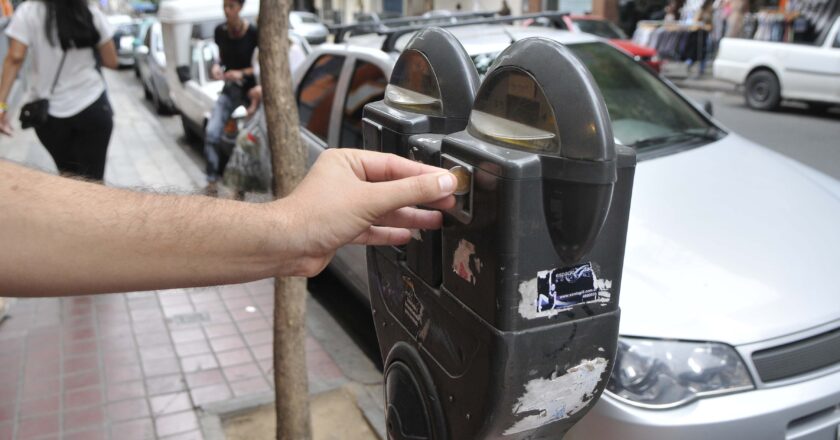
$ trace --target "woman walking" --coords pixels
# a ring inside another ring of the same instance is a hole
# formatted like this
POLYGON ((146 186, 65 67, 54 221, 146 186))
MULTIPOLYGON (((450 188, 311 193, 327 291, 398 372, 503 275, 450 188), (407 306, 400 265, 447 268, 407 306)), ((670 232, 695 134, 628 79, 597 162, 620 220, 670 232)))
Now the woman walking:
POLYGON ((17 8, 5 32, 9 39, 9 51, 4 61, 0 86, 0 132, 12 136, 11 120, 6 102, 12 85, 28 53, 32 54, 27 79, 28 85, 24 102, 34 104, 23 108, 30 117, 38 138, 50 153, 61 173, 76 175, 99 181, 103 178, 106 154, 113 125, 113 114, 106 93, 104 78, 98 70, 97 57, 102 66, 116 69, 118 65, 112 30, 101 11, 89 6, 87 0, 31 0, 23 3, 17 8), (41 109, 46 111, 42 118, 38 118, 41 109))

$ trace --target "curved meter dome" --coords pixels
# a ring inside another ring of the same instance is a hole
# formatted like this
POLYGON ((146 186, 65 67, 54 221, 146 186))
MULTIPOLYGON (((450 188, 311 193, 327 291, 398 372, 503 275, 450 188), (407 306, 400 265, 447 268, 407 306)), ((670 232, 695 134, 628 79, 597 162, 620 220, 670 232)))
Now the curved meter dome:
POLYGON ((560 152, 560 137, 553 108, 549 103, 542 88, 530 74, 515 67, 502 67, 491 74, 480 89, 470 116, 468 130, 475 136, 489 141, 500 142, 515 148, 556 154, 560 152))
POLYGON ((386 103, 409 111, 438 116, 443 114, 443 108, 439 83, 434 71, 428 59, 422 52, 410 48, 401 55, 394 67, 390 81, 385 92, 385 99, 386 103))

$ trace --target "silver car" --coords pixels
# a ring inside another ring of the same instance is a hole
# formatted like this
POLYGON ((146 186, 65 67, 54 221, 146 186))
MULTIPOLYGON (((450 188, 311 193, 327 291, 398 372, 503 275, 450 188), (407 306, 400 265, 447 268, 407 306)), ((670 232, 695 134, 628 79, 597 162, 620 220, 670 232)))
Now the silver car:
MULTIPOLYGON (((616 142, 636 148, 638 160, 623 275, 619 350, 607 391, 592 411, 565 438, 636 440, 667 439, 766 439, 836 440, 840 434, 840 290, 831 283, 822 284, 819 277, 840 269, 840 182, 728 131, 670 84, 597 37, 549 29, 495 26, 452 28, 481 72, 486 71, 500 51, 513 41, 530 36, 548 37, 567 45, 587 65, 600 86, 611 116, 616 142)), ((295 82, 302 135, 310 151, 310 162, 326 148, 361 146, 361 109, 367 101, 380 99, 397 54, 351 44, 321 46, 309 56, 295 82)), ((348 246, 338 252, 330 267, 364 299, 368 299, 364 247, 348 246)))
POLYGON ((291 30, 297 34, 302 36, 311 44, 320 44, 325 42, 329 34, 329 32, 325 24, 319 19, 317 15, 308 12, 298 11, 291 11, 289 15, 289 22, 291 30))
POLYGON ((156 111, 163 114, 173 113, 176 109, 170 95, 168 83, 166 77, 166 60, 160 23, 156 21, 147 28, 141 44, 135 48, 136 68, 143 87, 145 97, 153 102, 156 111))

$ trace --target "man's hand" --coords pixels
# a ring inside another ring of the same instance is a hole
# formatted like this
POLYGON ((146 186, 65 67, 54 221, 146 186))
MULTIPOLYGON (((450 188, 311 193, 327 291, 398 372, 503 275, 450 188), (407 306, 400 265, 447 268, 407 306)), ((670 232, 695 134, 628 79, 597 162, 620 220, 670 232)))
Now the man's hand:
POLYGON ((410 241, 411 229, 438 229, 442 222, 442 214, 438 211, 419 209, 413 206, 422 204, 432 208, 445 209, 454 205, 455 176, 442 169, 418 163, 393 155, 353 149, 329 149, 323 153, 305 178, 291 195, 274 203, 278 209, 286 212, 289 222, 283 226, 291 233, 281 235, 286 242, 278 245, 286 248, 286 252, 297 257, 296 264, 280 269, 286 274, 312 276, 324 269, 339 246, 350 243, 372 245, 400 245, 410 241), (290 274, 284 271, 294 267, 290 274))
POLYGON ((10 122, 8 118, 8 111, 0 111, 0 133, 4 134, 8 136, 12 136, 13 130, 10 122))
POLYGON ((218 64, 214 64, 211 68, 211 77, 215 80, 223 80, 224 78, 224 73, 221 68, 218 64))
POLYGON ((244 73, 240 70, 229 70, 225 72, 224 73, 224 80, 229 81, 239 82, 240 81, 244 78, 244 73))

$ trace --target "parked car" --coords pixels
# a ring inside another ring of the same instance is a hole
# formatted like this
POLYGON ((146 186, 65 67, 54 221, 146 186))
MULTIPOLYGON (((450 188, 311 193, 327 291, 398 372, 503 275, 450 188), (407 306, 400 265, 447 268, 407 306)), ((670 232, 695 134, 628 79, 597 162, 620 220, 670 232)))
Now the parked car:
POLYGON ((140 30, 140 21, 133 18, 127 15, 111 15, 107 17, 110 25, 114 28, 114 36, 113 38, 120 66, 132 66, 134 63, 134 41, 140 30))
POLYGON ((722 38, 713 69, 715 78, 744 86, 745 101, 751 108, 763 110, 772 110, 778 107, 782 99, 804 101, 814 108, 823 110, 834 104, 840 104, 840 17, 836 17, 832 26, 812 45, 763 41, 733 38, 722 38))
POLYGON ((544 26, 552 26, 573 32, 583 32, 599 36, 608 40, 617 47, 628 52, 638 61, 647 64, 656 72, 660 72, 662 63, 656 49, 633 43, 623 30, 613 23, 600 17, 592 15, 566 15, 557 20, 539 19, 534 23, 544 26))
POLYGON ((301 11, 291 11, 289 15, 289 23, 291 30, 297 34, 302 36, 311 44, 320 44, 325 42, 329 33, 326 26, 315 14, 301 11))
POLYGON ((171 98, 166 76, 166 57, 164 49, 162 32, 160 23, 156 21, 148 27, 144 35, 141 44, 135 48, 135 66, 142 84, 145 98, 152 101, 157 112, 164 114, 172 113, 176 110, 175 105, 171 98))
MULTIPOLYGON (((730 132, 674 87, 604 40, 590 35, 536 27, 474 26, 451 29, 482 73, 510 42, 532 36, 551 38, 565 44, 590 68, 608 106, 616 142, 636 148, 638 159, 622 283, 619 351, 607 390, 592 411, 564 438, 569 439, 682 439, 835 439, 840 421, 840 349, 840 300, 836 286, 819 282, 819 274, 833 273, 839 265, 840 182, 730 132)), ((310 153, 310 164, 327 148, 362 146, 360 110, 369 101, 381 99, 397 54, 352 44, 344 45, 321 45, 307 59, 294 82, 303 139, 310 153)), ((347 246, 339 250, 329 267, 359 296, 367 301, 366 257, 362 246, 347 246)), ((406 37, 396 45, 404 48, 406 37)))

